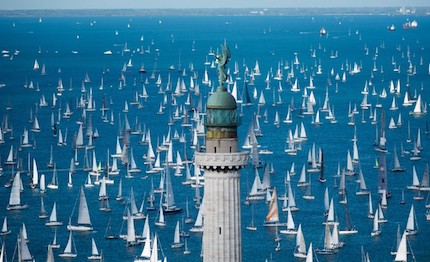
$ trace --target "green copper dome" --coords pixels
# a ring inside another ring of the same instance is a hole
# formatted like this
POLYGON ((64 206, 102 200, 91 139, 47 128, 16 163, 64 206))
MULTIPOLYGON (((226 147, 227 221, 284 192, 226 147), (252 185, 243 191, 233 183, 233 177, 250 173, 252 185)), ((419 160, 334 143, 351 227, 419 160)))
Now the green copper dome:
POLYGON ((225 87, 221 86, 208 98, 207 107, 207 116, 205 125, 209 128, 210 127, 222 128, 223 127, 233 127, 235 133, 235 129, 238 125, 237 106, 235 98, 229 93, 225 87))
POLYGON ((208 98, 207 107, 207 109, 236 109, 237 107, 236 101, 234 97, 227 91, 225 87, 221 86, 208 98))

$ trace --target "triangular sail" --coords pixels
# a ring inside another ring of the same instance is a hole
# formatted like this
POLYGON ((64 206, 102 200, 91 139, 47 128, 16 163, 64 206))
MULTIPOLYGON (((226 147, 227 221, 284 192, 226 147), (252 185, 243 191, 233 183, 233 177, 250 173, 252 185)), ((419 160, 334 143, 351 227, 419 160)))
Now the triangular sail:
POLYGON ((84 191, 82 187, 81 186, 80 197, 78 219, 78 224, 91 224, 91 221, 88 207, 84 191))
POLYGON ((72 241, 73 243, 72 235, 72 231, 70 231, 68 241, 66 246, 63 252, 63 253, 68 254, 72 253, 72 241))
POLYGON ((38 171, 36 161, 37 160, 33 159, 33 169, 32 184, 34 186, 38 185, 39 181, 38 171))
POLYGON ((410 210, 407 222, 406 229, 406 230, 410 231, 414 231, 415 229, 415 217, 414 206, 412 205, 410 210))
POLYGON ((50 215, 49 221, 52 222, 56 222, 57 220, 57 214, 56 207, 56 203, 55 201, 50 215))
POLYGON ((397 251, 396 256, 394 261, 407 261, 407 242, 406 233, 404 232, 400 241, 400 243, 397 251))
POLYGON ((157 238, 158 238, 156 234, 154 237, 152 248, 150 260, 150 262, 158 262, 158 242, 157 238))
POLYGON ((28 247, 26 239, 25 239, 23 230, 21 230, 19 240, 18 238, 20 248, 19 253, 20 251, 20 257, 21 261, 33 261, 30 251, 28 247))
POLYGON ((14 178, 12 185, 12 188, 9 200, 9 206, 18 206, 21 204, 20 193, 21 180, 20 176, 20 172, 17 172, 17 173, 14 178))
POLYGON ((299 226, 298 233, 296 237, 296 241, 297 251, 301 253, 306 253, 306 245, 303 233, 301 227, 301 223, 299 226))
POLYGON ((145 240, 144 247, 140 255, 140 257, 145 258, 150 258, 151 253, 151 249, 150 245, 151 241, 149 237, 148 236, 145 240))
POLYGON ((133 216, 131 215, 129 210, 127 208, 127 243, 134 243, 136 240, 135 229, 133 216))
POLYGON ((99 254, 99 252, 96 244, 94 238, 92 238, 92 255, 94 256, 98 256, 99 254))

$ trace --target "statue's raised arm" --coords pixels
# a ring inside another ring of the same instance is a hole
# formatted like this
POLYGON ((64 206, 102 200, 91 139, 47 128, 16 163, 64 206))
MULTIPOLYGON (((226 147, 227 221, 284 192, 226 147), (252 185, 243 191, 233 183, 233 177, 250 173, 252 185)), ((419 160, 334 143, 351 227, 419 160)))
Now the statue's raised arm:
POLYGON ((218 67, 219 81, 221 87, 223 84, 227 79, 227 75, 225 66, 228 62, 230 58, 230 51, 227 45, 228 44, 225 44, 221 45, 222 52, 221 53, 216 55, 216 59, 218 60, 218 67))

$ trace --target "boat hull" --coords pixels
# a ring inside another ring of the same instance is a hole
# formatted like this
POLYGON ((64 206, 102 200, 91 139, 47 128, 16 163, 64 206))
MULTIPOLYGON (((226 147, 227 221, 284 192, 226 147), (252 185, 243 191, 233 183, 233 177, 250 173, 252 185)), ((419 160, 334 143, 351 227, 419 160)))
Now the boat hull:
POLYGON ((67 228, 70 231, 92 231, 93 229, 93 227, 92 226, 78 225, 76 226, 72 225, 68 225, 67 228))

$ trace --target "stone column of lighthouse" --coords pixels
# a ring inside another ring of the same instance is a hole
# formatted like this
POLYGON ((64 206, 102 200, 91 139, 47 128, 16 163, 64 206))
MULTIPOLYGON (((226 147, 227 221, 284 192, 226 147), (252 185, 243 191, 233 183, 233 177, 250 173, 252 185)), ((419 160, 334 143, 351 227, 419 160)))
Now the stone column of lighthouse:
POLYGON ((229 56, 228 48, 224 45, 222 55, 217 56, 219 64, 220 85, 217 89, 208 99, 207 106, 205 147, 207 152, 195 152, 195 164, 204 170, 205 175, 203 215, 204 219, 203 228, 203 258, 204 262, 213 261, 242 261, 241 228, 240 195, 240 169, 248 164, 248 152, 238 152, 237 128, 239 123, 238 118, 236 100, 223 85, 226 77, 224 67, 228 60, 229 56))

